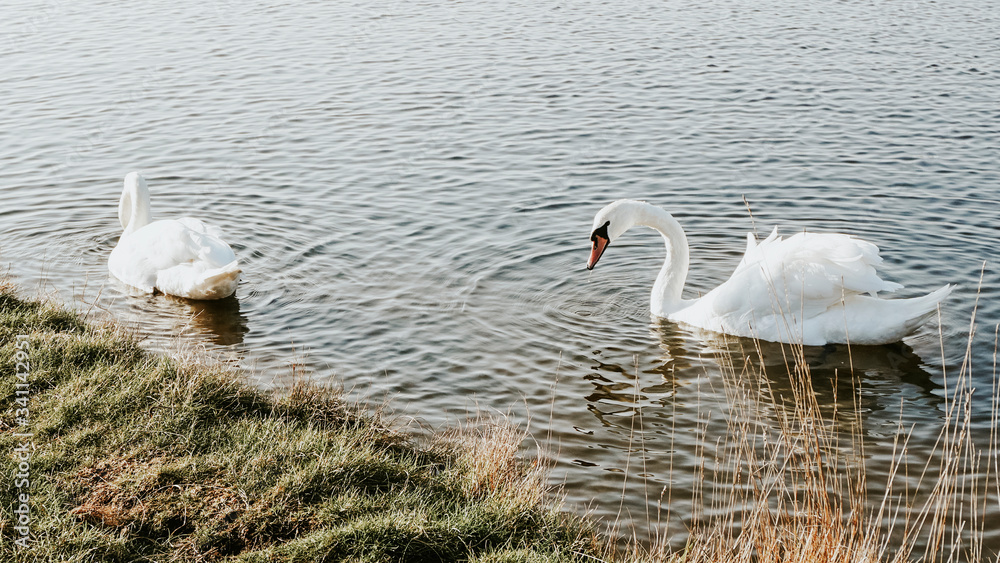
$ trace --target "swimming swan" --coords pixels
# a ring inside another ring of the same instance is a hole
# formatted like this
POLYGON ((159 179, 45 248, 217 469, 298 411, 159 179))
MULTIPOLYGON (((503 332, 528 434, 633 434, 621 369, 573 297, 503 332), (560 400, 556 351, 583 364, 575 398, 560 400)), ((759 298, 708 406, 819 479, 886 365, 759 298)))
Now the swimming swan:
POLYGON ((938 305, 953 290, 950 284, 922 297, 888 300, 877 297, 878 291, 895 291, 903 286, 879 278, 875 269, 882 261, 875 245, 844 234, 798 233, 784 240, 777 235, 777 228, 762 242, 748 232, 745 255, 729 279, 699 299, 682 299, 681 294, 689 268, 689 248, 685 234, 679 223, 665 210, 644 202, 618 199, 596 213, 592 229, 592 248, 587 267, 593 269, 608 245, 633 226, 646 226, 657 230, 665 240, 667 257, 653 287, 650 304, 652 315, 722 333, 777 342, 817 345, 830 343, 881 344, 899 341, 918 327, 935 312, 938 305))
POLYGON ((219 229, 189 217, 170 220, 151 221, 149 193, 145 179, 136 171, 126 175, 118 210, 119 219, 124 230, 116 246, 111 253, 108 264, 111 274, 123 282, 149 293, 160 292, 196 300, 222 299, 236 292, 240 271, 234 252, 223 240, 219 229))

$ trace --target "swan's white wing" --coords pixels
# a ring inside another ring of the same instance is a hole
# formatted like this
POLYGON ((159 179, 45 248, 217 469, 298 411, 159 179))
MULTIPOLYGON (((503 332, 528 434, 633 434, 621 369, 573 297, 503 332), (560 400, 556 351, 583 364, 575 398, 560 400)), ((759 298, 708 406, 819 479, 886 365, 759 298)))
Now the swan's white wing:
POLYGON ((144 267, 162 270, 181 264, 196 262, 206 262, 206 267, 220 267, 235 259, 234 253, 224 242, 208 233, 201 222, 193 219, 185 218, 180 220, 163 220, 153 222, 121 240, 118 245, 128 247, 128 254, 133 260, 137 269, 141 263, 144 267))
POLYGON ((187 228, 187 246, 200 260, 206 262, 209 267, 217 268, 225 266, 236 259, 234 252, 224 241, 224 237, 221 230, 213 225, 208 225, 197 219, 186 217, 175 220, 187 228))
POLYGON ((852 296, 895 290, 903 286, 880 279, 875 269, 882 261, 875 245, 843 234, 800 233, 786 239, 779 237, 776 230, 759 244, 749 236, 745 255, 730 278, 690 307, 679 312, 670 318, 722 332, 771 339, 779 332, 794 330, 800 323, 823 313, 852 296))

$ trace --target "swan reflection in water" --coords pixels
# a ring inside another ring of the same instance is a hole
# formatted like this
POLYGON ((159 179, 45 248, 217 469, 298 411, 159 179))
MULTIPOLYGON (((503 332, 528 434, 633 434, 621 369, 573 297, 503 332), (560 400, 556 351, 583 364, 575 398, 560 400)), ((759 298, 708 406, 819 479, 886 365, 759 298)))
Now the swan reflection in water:
POLYGON ((128 299, 129 310, 139 322, 139 329, 141 333, 157 338, 170 337, 178 335, 206 339, 216 346, 232 346, 242 344, 245 336, 250 332, 247 316, 242 313, 239 299, 234 295, 221 299, 209 301, 191 300, 160 293, 148 294, 119 282, 113 285, 123 293, 122 298, 128 299))
POLYGON ((186 307, 191 329, 196 333, 208 337, 211 342, 217 345, 226 346, 241 344, 249 331, 248 318, 241 312, 239 299, 234 295, 222 299, 210 301, 193 301, 166 295, 166 300, 177 304, 178 308, 186 307))
POLYGON ((912 347, 903 342, 872 346, 836 344, 801 347, 725 335, 657 319, 651 325, 651 332, 658 340, 662 355, 653 362, 623 365, 596 358, 586 378, 594 385, 594 391, 586 397, 588 408, 605 426, 620 426, 620 416, 634 414, 644 407, 646 416, 671 418, 673 413, 730 409, 734 388, 747 390, 741 396, 759 403, 759 413, 775 417, 773 403, 794 405, 797 395, 794 365, 797 358, 808 367, 809 380, 818 404, 838 413, 837 425, 858 423, 856 413, 864 413, 864 434, 872 431, 881 434, 897 427, 901 417, 901 400, 907 413, 905 417, 941 417, 942 389, 912 347))
POLYGON ((868 499, 882 499, 893 474, 892 494, 916 500, 921 486, 920 474, 894 474, 900 455, 895 438, 908 432, 910 452, 904 462, 924 467, 945 416, 944 394, 939 372, 927 367, 911 346, 903 342, 876 346, 827 345, 800 349, 800 361, 808 367, 806 380, 788 370, 795 363, 794 347, 696 330, 667 321, 655 321, 651 326, 652 341, 647 348, 597 351, 585 377, 594 389, 585 398, 589 412, 602 426, 589 432, 584 446, 572 451, 572 463, 623 475, 616 489, 605 494, 627 511, 615 525, 649 527, 648 515, 668 505, 673 510, 654 527, 674 549, 682 549, 697 521, 731 517, 734 497, 748 507, 757 492, 753 479, 735 485, 731 477, 747 466, 751 455, 765 476, 776 466, 792 480, 803 476, 811 456, 794 456, 812 443, 837 460, 862 460, 866 478, 861 484, 868 499), (797 417, 796 407, 818 405, 819 416, 797 417), (816 401, 803 400, 810 386, 816 401))

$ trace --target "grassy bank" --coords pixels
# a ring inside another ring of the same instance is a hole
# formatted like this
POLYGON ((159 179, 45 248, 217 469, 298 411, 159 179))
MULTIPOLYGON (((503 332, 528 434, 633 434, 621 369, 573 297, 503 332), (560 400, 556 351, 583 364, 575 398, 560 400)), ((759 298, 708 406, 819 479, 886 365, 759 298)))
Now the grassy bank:
POLYGON ((379 416, 345 404, 339 394, 302 385, 279 399, 249 387, 232 371, 146 353, 129 334, 115 328, 87 324, 73 313, 19 298, 7 287, 0 288, 0 440, 4 484, 0 488, 0 561, 97 561, 562 561, 588 559, 598 547, 585 523, 560 511, 547 497, 541 469, 515 457, 523 435, 503 424, 486 422, 446 437, 417 439, 402 435, 379 416), (22 531, 21 494, 30 495, 27 548, 17 546, 22 531))

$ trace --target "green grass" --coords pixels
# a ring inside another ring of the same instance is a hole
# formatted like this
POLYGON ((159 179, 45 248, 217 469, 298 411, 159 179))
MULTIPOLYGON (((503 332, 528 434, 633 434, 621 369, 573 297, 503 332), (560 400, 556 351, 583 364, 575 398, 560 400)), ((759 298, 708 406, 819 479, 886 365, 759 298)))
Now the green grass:
POLYGON ((543 468, 517 457, 522 435, 501 421, 485 421, 441 437, 411 437, 397 431, 381 415, 348 404, 335 392, 303 384, 279 397, 252 388, 232 369, 173 359, 144 351, 132 336, 116 327, 87 324, 74 313, 17 297, 8 285, 0 291, 0 462, 4 476, 0 488, 0 560, 65 562, 198 561, 417 561, 534 562, 590 560, 601 551, 589 524, 562 511, 546 489, 543 468), (31 536, 27 549, 16 546, 16 487, 18 432, 33 432, 30 476, 31 536), (18 334, 28 334, 30 425, 15 426, 18 334))

